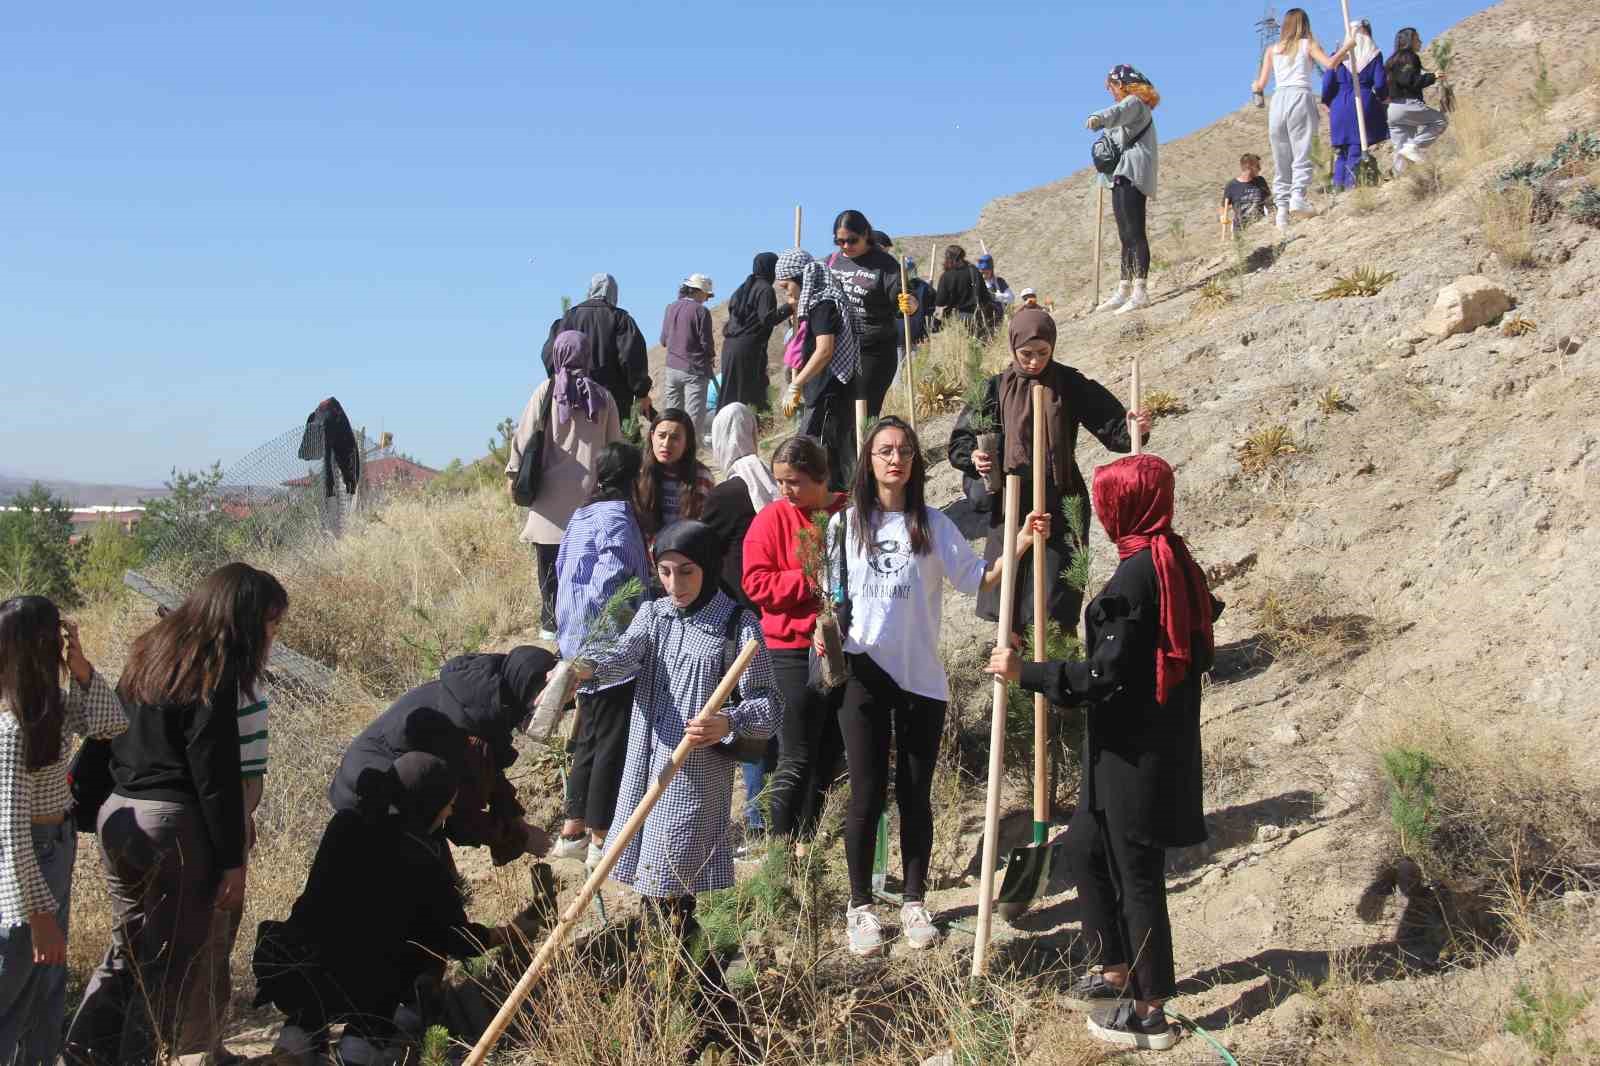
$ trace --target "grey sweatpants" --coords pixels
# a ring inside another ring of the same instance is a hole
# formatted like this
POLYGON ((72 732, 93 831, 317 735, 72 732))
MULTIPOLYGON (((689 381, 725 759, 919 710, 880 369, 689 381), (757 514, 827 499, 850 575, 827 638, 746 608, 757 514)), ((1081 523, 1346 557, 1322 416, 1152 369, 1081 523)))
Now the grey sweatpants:
POLYGON ((1394 160, 1394 170, 1398 173, 1403 171, 1406 160, 1397 153, 1408 144, 1418 150, 1425 148, 1437 140, 1445 131, 1448 125, 1448 119, 1444 114, 1428 106, 1420 100, 1408 100, 1388 103, 1387 118, 1392 145, 1396 153, 1394 160))
POLYGON ((1320 121, 1317 96, 1307 90, 1292 89, 1277 91, 1272 97, 1269 115, 1269 141, 1274 162, 1273 190, 1275 203, 1279 209, 1288 209, 1292 200, 1305 200, 1313 179, 1312 147, 1320 121))
POLYGON ((225 978, 215 971, 228 965, 214 903, 220 873, 197 805, 134 799, 112 794, 99 813, 99 841, 110 890, 113 920, 112 942, 103 962, 95 970, 66 1038, 65 1061, 103 1066, 154 1063, 158 1039, 174 1056, 210 1052, 216 1048, 227 996, 225 978))
POLYGON ((663 409, 680 408, 689 415, 694 424, 697 438, 704 438, 709 431, 709 421, 707 417, 707 401, 710 376, 668 367, 666 371, 663 409))

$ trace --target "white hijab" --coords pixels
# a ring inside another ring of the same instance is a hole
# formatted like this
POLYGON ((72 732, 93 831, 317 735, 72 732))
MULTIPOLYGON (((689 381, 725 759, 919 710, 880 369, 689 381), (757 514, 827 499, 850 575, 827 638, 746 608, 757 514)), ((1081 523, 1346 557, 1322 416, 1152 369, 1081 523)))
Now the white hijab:
POLYGON ((737 402, 719 406, 712 425, 711 435, 713 456, 726 477, 738 478, 744 482, 754 509, 759 512, 779 496, 778 488, 769 470, 756 453, 756 419, 752 410, 745 404, 737 402))
POLYGON ((1355 42, 1352 56, 1356 71, 1360 72, 1374 59, 1378 56, 1379 52, 1371 36, 1370 24, 1363 18, 1350 22, 1350 32, 1355 42))

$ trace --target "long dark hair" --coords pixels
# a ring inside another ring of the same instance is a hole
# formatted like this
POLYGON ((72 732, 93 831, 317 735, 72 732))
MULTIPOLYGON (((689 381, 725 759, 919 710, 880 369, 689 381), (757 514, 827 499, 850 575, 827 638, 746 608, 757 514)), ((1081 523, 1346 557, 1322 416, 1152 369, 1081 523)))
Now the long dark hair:
POLYGON ((829 474, 829 464, 826 451, 816 439, 803 435, 797 435, 784 440, 775 450, 771 462, 773 467, 781 463, 792 467, 815 481, 826 484, 829 474))
POLYGON ((187 597, 182 604, 136 638, 117 688, 126 706, 184 704, 207 700, 225 680, 236 681, 242 694, 252 696, 269 651, 267 625, 288 610, 288 594, 273 575, 242 563, 228 563, 209 574, 187 597))
POLYGON ((959 245, 950 245, 945 250, 942 269, 946 271, 959 268, 966 265, 966 254, 964 248, 959 245))
POLYGON ((1421 43, 1420 33, 1413 27, 1404 27, 1396 33, 1393 52, 1393 56, 1405 52, 1416 54, 1420 51, 1421 43))
POLYGON ((865 239, 869 246, 874 244, 875 232, 867 218, 862 212, 855 210, 846 210, 839 213, 834 220, 831 233, 836 235, 838 230, 842 229, 860 236, 865 239))
POLYGON ((885 429, 898 429, 903 433, 914 454, 908 483, 904 516, 910 536, 912 553, 918 555, 927 554, 931 549, 930 523, 925 502, 926 463, 915 431, 903 420, 894 416, 886 416, 879 419, 865 436, 857 462, 851 497, 857 516, 859 545, 868 556, 875 554, 875 544, 869 532, 875 526, 875 516, 880 507, 877 481, 872 467, 871 452, 876 437, 885 429))
POLYGON ((61 620, 58 608, 51 600, 40 596, 19 596, 0 602, 0 697, 22 727, 26 768, 33 772, 60 760, 64 706, 61 690, 61 674, 63 659, 61 620))
POLYGON ((647 532, 653 534, 670 521, 682 518, 699 518, 705 502, 698 473, 696 430, 692 418, 681 408, 670 408, 660 412, 650 425, 643 451, 641 470, 637 479, 636 503, 640 520, 647 532), (669 466, 659 463, 654 455, 653 432, 663 422, 674 422, 683 428, 686 442, 683 454, 677 462, 669 466), (663 498, 661 483, 668 476, 681 482, 683 496, 682 514, 668 518, 662 514, 663 498))
POLYGON ((587 501, 588 504, 616 501, 633 502, 633 492, 642 468, 643 458, 640 448, 623 441, 615 441, 604 446, 597 456, 594 469, 595 483, 587 501))

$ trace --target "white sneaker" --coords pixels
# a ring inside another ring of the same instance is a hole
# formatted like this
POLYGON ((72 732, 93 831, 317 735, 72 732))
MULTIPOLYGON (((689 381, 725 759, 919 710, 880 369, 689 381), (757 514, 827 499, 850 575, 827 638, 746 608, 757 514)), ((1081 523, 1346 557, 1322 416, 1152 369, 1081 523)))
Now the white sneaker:
POLYGON ((1315 217, 1319 211, 1306 199, 1302 196, 1296 196, 1291 198, 1288 210, 1291 215, 1304 218, 1315 217))
POLYGON ((1111 296, 1096 307, 1096 312, 1107 312, 1116 310, 1129 300, 1130 288, 1129 283, 1121 282, 1111 296))
POLYGON ((849 949, 855 955, 865 957, 879 954, 884 948, 881 923, 869 905, 858 906, 847 909, 847 930, 849 949))
POLYGON ((1421 151, 1414 144, 1408 143, 1396 151, 1397 155, 1412 163, 1419 164, 1424 163, 1424 157, 1421 151))
POLYGON ((1115 310, 1114 314, 1121 315, 1148 307, 1151 302, 1148 296, 1146 284, 1142 279, 1135 281, 1131 295, 1125 303, 1115 310))
POLYGON ((1290 215, 1287 207, 1279 207, 1276 213, 1275 224, 1278 231, 1282 234, 1288 231, 1290 223, 1290 215))
POLYGON ((544 641, 554 641, 558 639, 558 633, 552 630, 541 628, 538 635, 538 639, 544 641))
POLYGON ((923 949, 934 945, 940 937, 939 931, 933 923, 930 912, 922 902, 907 902, 902 906, 900 914, 902 933, 910 947, 914 949, 923 949))
POLYGON ((585 858, 585 867, 591 872, 596 869, 599 865, 603 856, 603 850, 600 846, 590 842, 587 847, 585 858))
POLYGON ((559 835, 551 849, 548 858, 553 859, 573 859, 582 860, 586 858, 590 844, 587 831, 582 836, 570 839, 559 835))

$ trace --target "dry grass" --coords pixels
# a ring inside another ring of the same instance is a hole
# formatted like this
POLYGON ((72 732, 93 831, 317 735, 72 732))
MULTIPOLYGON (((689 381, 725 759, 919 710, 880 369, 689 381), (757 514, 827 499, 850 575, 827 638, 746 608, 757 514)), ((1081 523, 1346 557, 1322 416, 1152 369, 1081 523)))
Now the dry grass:
POLYGON ((1446 186, 1445 171, 1441 165, 1431 159, 1423 163, 1409 166, 1402 173, 1399 183, 1411 201, 1419 203, 1436 198, 1444 193, 1446 186))
POLYGON ((1378 636, 1378 626, 1370 616, 1351 610, 1342 596, 1321 575, 1300 571, 1285 579, 1270 579, 1254 604, 1261 639, 1275 656, 1298 658, 1308 663, 1327 666, 1367 649, 1378 636))
POLYGON ((1201 286, 1191 307, 1191 314, 1198 316, 1207 316, 1221 311, 1238 300, 1239 295, 1235 290, 1224 278, 1214 277, 1201 286))
POLYGON ((1328 385, 1317 398, 1316 405, 1319 413, 1326 417, 1339 413, 1346 413, 1354 411, 1354 407, 1338 385, 1328 385))
POLYGON ((1510 338, 1520 337, 1535 332, 1538 327, 1534 321, 1525 317, 1520 313, 1513 313, 1502 322, 1500 331, 1502 336, 1510 338))
POLYGON ((1338 275, 1331 286, 1315 294, 1312 299, 1322 301, 1345 298, 1374 296, 1381 292, 1397 275, 1391 271, 1379 271, 1376 267, 1362 266, 1347 275, 1338 275))
POLYGON ((1237 447, 1237 457, 1246 473, 1257 473, 1273 467, 1286 458, 1297 453, 1300 449, 1291 431, 1284 424, 1269 424, 1256 429, 1237 447))
POLYGON ((1517 184, 1498 189, 1490 189, 1479 192, 1473 201, 1483 241, 1504 266, 1510 268, 1528 267, 1534 264, 1532 211, 1535 191, 1526 185, 1517 184))
POLYGON ((1176 394, 1165 390, 1153 390, 1145 394, 1141 401, 1142 408, 1150 414, 1153 420, 1178 416, 1188 412, 1188 407, 1176 394))
POLYGON ((1359 185, 1348 193, 1347 202, 1352 212, 1359 217, 1369 215, 1378 209, 1380 205, 1379 197, 1375 188, 1369 185, 1359 185))

